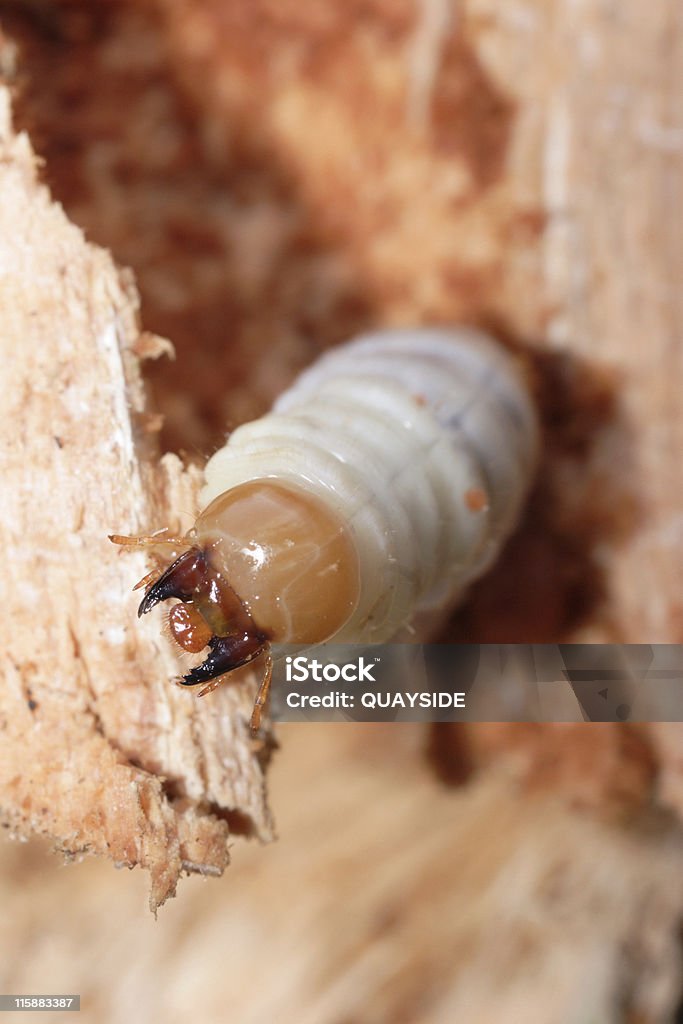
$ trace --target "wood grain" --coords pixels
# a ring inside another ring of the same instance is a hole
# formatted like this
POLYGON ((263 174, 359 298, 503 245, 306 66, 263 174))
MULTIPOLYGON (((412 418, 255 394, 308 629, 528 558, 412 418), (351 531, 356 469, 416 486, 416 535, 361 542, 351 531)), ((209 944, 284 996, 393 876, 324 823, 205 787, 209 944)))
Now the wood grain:
POLYGON ((221 873, 227 861, 228 817, 237 810, 248 828, 265 839, 271 834, 262 773, 248 730, 251 687, 227 688, 211 703, 199 704, 171 686, 181 664, 155 622, 137 622, 132 584, 147 570, 141 551, 122 557, 107 539, 108 532, 144 532, 162 525, 189 526, 199 477, 170 455, 161 462, 149 433, 135 348, 155 348, 152 340, 139 337, 136 290, 104 251, 88 244, 37 180, 37 163, 26 136, 12 134, 8 90, 0 92, 0 301, 3 311, 0 351, 4 385, 0 437, 3 459, 3 511, 0 534, 3 563, 3 640, 0 695, 0 799, 4 816, 18 835, 34 832, 49 836, 65 850, 107 853, 118 863, 143 866, 151 872, 153 908, 173 892, 181 870, 221 873))

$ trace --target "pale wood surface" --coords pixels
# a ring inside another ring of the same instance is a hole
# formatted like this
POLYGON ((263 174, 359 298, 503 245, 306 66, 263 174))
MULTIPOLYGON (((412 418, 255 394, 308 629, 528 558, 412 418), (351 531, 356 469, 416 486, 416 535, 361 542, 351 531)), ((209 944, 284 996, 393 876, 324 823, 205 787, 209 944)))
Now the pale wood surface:
POLYGON ((146 559, 140 551, 123 557, 107 539, 108 532, 146 532, 164 525, 190 525, 198 477, 168 455, 158 467, 156 450, 149 437, 135 345, 154 349, 153 340, 139 338, 136 291, 103 251, 88 244, 36 180, 36 162, 27 138, 11 133, 8 90, 0 92, 0 302, 3 312, 0 339, 3 391, 0 425, 3 458, 0 545, 3 555, 3 619, 0 772, 0 805, 16 834, 46 834, 66 851, 107 852, 117 862, 151 870, 153 907, 172 893, 182 868, 219 873, 227 862, 228 811, 239 811, 256 834, 266 839, 271 832, 261 770, 249 733, 250 687, 227 688, 211 703, 196 703, 168 682, 182 671, 169 639, 159 635, 159 621, 137 621, 132 583, 146 572, 146 559))
MULTIPOLYGON (((549 347, 568 351, 614 371, 619 414, 599 438, 589 468, 597 515, 602 512, 605 494, 624 511, 626 537, 605 538, 599 557, 609 568, 608 613, 601 629, 587 630, 587 639, 646 643, 683 641, 683 558, 683 474, 683 420, 680 387, 683 376, 683 129, 680 101, 683 85, 683 9, 675 1, 651 5, 632 0, 617 4, 542 2, 527 0, 501 11, 496 3, 475 0, 466 7, 473 25, 479 24, 478 53, 500 87, 511 90, 519 109, 508 155, 508 180, 518 199, 540 205, 547 221, 534 260, 525 263, 512 254, 506 300, 518 329, 541 333, 549 347)), ((581 491, 586 480, 565 481, 570 502, 572 482, 581 491)))
POLYGON ((39 978, 44 990, 82 992, 82 1021, 123 1024, 132 1019, 219 1024, 227 1018, 245 1024, 340 1024, 341 1020, 371 1024, 611 1024, 669 1022, 681 976, 677 926, 680 919, 683 848, 675 830, 626 819, 608 825, 569 811, 556 796, 525 796, 508 773, 496 769, 459 793, 436 786, 423 758, 421 730, 412 726, 301 725, 281 726, 282 751, 271 770, 271 797, 278 816, 278 841, 266 848, 238 843, 224 879, 189 879, 154 921, 145 911, 145 879, 95 859, 67 867, 36 846, 0 846, 0 949, 0 982, 6 991, 29 991, 39 978))

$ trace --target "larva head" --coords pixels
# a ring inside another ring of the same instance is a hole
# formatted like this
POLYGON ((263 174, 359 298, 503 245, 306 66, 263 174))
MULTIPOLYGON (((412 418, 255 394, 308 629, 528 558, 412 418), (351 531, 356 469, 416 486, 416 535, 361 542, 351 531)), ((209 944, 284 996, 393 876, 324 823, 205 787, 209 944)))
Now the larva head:
MULTIPOLYGON (((360 586, 359 566, 355 546, 345 526, 321 501, 299 488, 267 480, 245 483, 220 495, 201 513, 187 539, 191 545, 148 587, 137 614, 143 615, 160 602, 173 598, 181 603, 172 607, 168 621, 172 636, 183 649, 194 654, 208 646, 209 655, 180 681, 182 685, 209 684, 200 693, 211 692, 222 675, 268 652, 269 642, 320 643, 332 637, 346 624, 357 604, 360 586)), ((261 714, 258 700, 251 725, 256 728, 261 714)), ((265 688, 270 677, 267 670, 265 688)))
MULTIPOLYGON (((206 552, 193 545, 176 559, 147 590, 138 610, 138 616, 143 615, 160 602, 173 598, 182 602, 171 609, 168 621, 172 636, 185 651, 196 653, 208 646, 209 653, 203 662, 195 667, 180 680, 181 685, 210 684, 201 691, 200 696, 216 688, 214 680, 268 652, 268 636, 256 626, 244 606, 220 571, 209 562, 206 552)), ((254 722, 258 723, 260 711, 255 710, 254 722)))
POLYGON ((219 495, 198 517, 192 536, 210 566, 238 596, 256 627, 273 642, 320 643, 334 636, 347 622, 358 602, 360 584, 358 556, 348 529, 322 501, 301 488, 267 479, 245 483, 219 495))

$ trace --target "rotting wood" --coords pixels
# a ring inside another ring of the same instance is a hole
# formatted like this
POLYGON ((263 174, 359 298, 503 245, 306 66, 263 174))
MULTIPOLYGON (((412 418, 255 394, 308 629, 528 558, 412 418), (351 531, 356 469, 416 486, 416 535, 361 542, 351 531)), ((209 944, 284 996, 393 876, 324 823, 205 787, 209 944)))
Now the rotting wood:
POLYGON ((12 133, 9 90, 0 88, 0 362, 4 382, 1 423, 2 475, 3 645, 0 693, 0 802, 3 817, 17 835, 44 834, 67 853, 87 851, 109 855, 116 863, 149 869, 153 909, 173 893, 181 870, 220 874, 226 865, 230 814, 236 815, 244 829, 265 840, 272 834, 261 761, 249 731, 253 686, 226 686, 209 702, 198 702, 168 682, 182 670, 170 639, 160 634, 158 616, 138 622, 132 585, 148 568, 143 551, 122 554, 107 541, 108 532, 146 532, 163 525, 187 529, 194 513, 199 473, 170 455, 158 462, 153 420, 146 411, 137 353, 151 354, 164 346, 139 332, 137 295, 130 275, 117 269, 106 252, 89 244, 39 182, 39 164, 25 135, 12 133))

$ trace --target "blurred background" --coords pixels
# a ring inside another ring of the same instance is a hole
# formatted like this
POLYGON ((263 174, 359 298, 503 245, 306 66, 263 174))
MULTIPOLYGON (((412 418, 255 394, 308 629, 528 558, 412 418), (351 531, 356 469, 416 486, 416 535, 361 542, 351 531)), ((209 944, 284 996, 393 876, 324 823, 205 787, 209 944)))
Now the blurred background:
MULTIPOLYGON (((202 463, 235 425, 257 416, 320 350, 378 325, 469 322, 484 326, 521 354, 529 369, 544 427, 544 459, 526 518, 498 565, 452 616, 441 638, 455 642, 681 642, 680 364, 680 199, 682 131, 675 99, 683 85, 683 22, 673 0, 647 12, 637 1, 569 4, 554 0, 363 0, 324 4, 310 0, 0 0, 4 76, 12 80, 17 120, 45 161, 43 177, 72 220, 136 276, 144 327, 171 339, 177 356, 146 365, 153 404, 163 415, 162 447, 202 463)), ((386 1022, 662 1022, 675 1020, 681 969, 680 734, 676 727, 602 726, 402 727, 282 725, 269 780, 279 840, 267 849, 236 838, 232 865, 222 879, 188 879, 155 921, 146 910, 146 878, 91 860, 65 865, 41 843, 0 845, 2 992, 80 992, 86 1020, 288 1021, 339 1024, 386 1022)))

